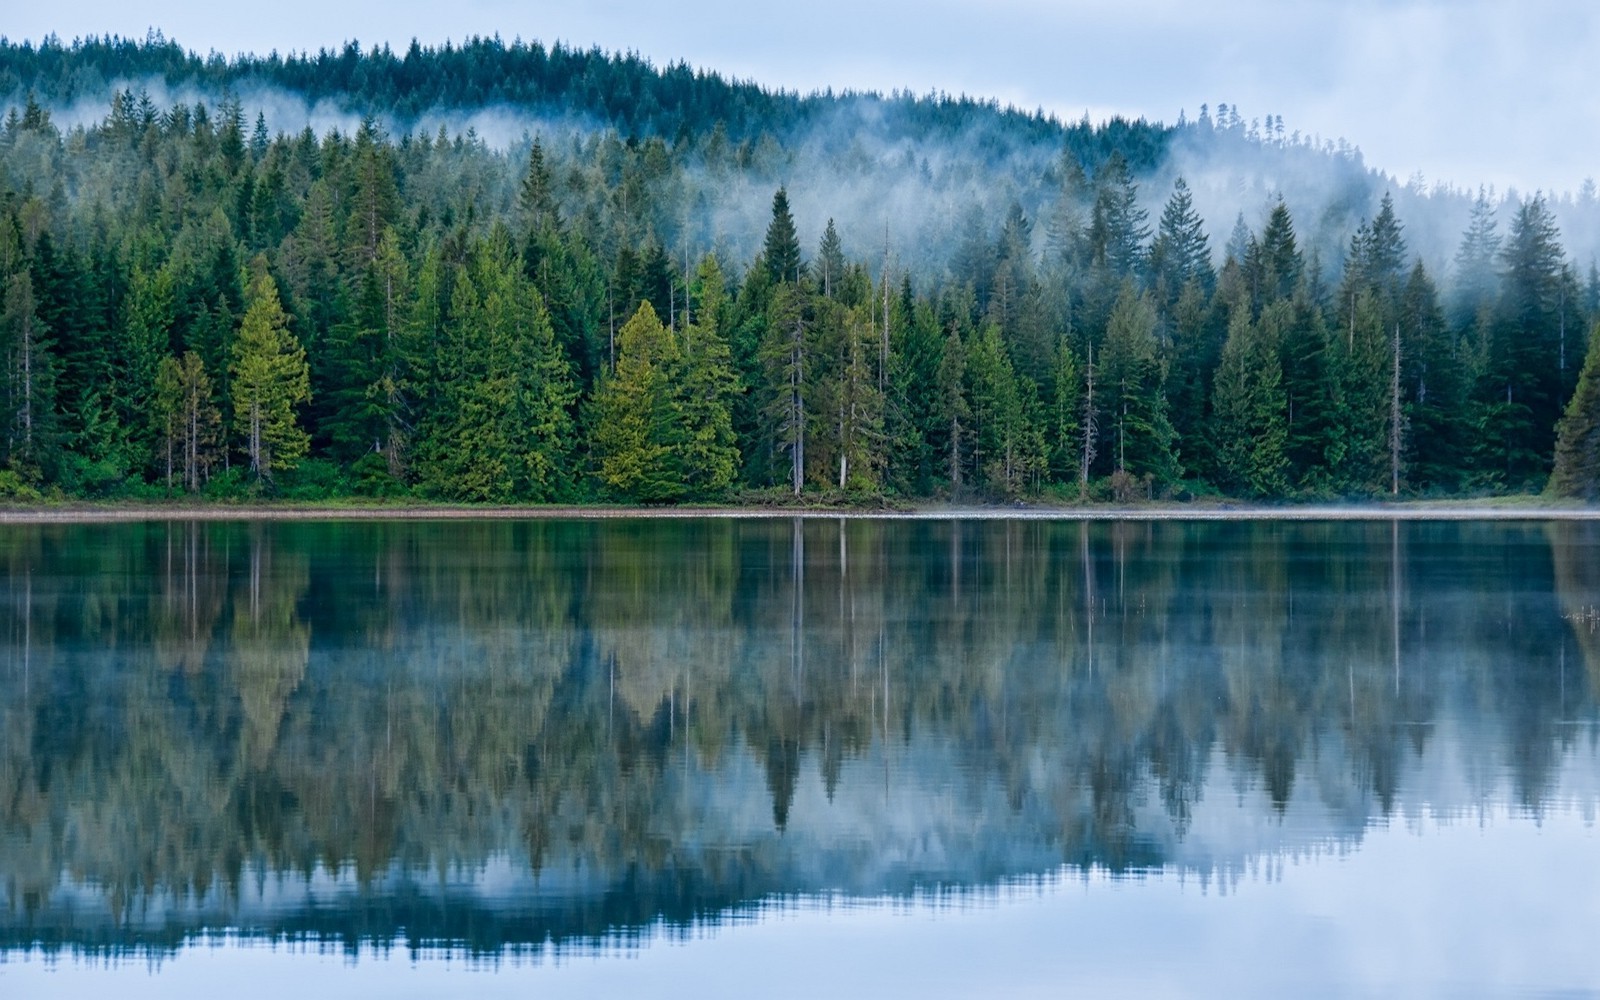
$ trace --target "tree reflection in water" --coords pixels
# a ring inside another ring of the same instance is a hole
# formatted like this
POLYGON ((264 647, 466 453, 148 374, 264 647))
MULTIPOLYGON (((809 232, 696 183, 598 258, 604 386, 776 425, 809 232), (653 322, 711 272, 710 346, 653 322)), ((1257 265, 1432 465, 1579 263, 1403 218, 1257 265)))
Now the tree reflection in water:
POLYGON ((1235 872, 1260 859, 1357 843, 1368 824, 1412 809, 1450 817, 1501 802, 1537 812, 1555 796, 1562 764, 1593 739, 1600 668, 1600 530, 1588 523, 1115 523, 797 519, 302 523, 7 527, 0 539, 0 865, 0 947, 116 951, 166 950, 207 929, 385 945, 398 937, 479 951, 615 939, 654 925, 713 920, 795 894, 961 892, 1069 869, 1235 872), (1193 817, 1209 803, 1240 821, 1198 833, 1193 817))

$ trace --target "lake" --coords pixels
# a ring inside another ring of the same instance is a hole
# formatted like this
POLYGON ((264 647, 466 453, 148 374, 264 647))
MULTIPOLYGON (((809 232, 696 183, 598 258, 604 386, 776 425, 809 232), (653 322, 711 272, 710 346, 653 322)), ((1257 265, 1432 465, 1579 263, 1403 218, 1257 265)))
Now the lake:
POLYGON ((790 518, 185 523, 0 526, 0 996, 40 996, 557 996, 1600 995, 1600 710, 1600 524, 1589 522, 1116 522, 790 518))

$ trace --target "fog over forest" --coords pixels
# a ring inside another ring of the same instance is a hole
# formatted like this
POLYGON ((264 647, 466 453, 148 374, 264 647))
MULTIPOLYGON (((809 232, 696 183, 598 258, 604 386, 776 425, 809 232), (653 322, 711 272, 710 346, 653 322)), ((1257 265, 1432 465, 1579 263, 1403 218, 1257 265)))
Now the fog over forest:
POLYGON ((1600 386, 1581 381, 1588 331, 1600 308, 1600 204, 1594 184, 1559 193, 1459 189, 1386 175, 1347 140, 1304 134, 1279 115, 1205 103, 1173 122, 1064 120, 966 96, 783 92, 637 56, 485 39, 441 46, 202 58, 153 32, 147 39, 0 44, 0 164, 8 354, 3 492, 111 496, 160 491, 412 495, 460 500, 716 500, 744 490, 833 490, 864 495, 1315 498, 1536 491, 1595 493, 1600 451, 1568 404, 1600 417, 1600 386), (476 406, 505 421, 487 437, 476 406))

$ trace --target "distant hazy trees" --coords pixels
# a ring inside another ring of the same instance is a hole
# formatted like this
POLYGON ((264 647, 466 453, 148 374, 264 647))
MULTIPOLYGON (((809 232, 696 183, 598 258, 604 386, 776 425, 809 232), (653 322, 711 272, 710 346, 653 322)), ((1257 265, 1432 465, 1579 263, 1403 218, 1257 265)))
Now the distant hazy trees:
POLYGON ((697 243, 692 221, 713 210, 702 182, 770 177, 793 152, 713 123, 668 140, 603 132, 569 145, 534 140, 509 157, 469 135, 391 136, 371 117, 351 133, 271 135, 233 102, 159 109, 120 93, 105 121, 64 136, 37 101, 0 126, 0 454, 9 482, 85 496, 190 491, 423 496, 476 502, 710 500, 741 490, 975 498, 1229 495, 1300 498, 1541 489, 1587 496, 1585 337, 1600 310, 1600 273, 1580 282, 1544 198, 1502 203, 1476 198, 1444 284, 1412 251, 1394 199, 1385 195, 1341 246, 1319 228, 1309 249, 1281 197, 1215 248, 1185 180, 1160 193, 1140 190, 1162 133, 1152 128, 1068 129, 1041 195, 989 214, 978 204, 951 204, 954 239, 916 252, 943 265, 906 267, 903 248, 869 235, 879 220, 796 218, 791 187, 776 184, 759 251, 743 261, 697 243), (25 178, 60 178, 61 196, 25 178), (809 255, 799 234, 822 232, 809 255))

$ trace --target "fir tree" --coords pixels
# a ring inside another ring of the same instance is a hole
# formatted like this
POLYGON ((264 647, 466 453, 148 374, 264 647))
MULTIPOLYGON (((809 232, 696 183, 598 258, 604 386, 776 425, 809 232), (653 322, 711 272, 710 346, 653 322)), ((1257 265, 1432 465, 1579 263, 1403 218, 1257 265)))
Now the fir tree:
POLYGON ((618 359, 614 370, 601 382, 595 398, 595 452, 599 463, 598 476, 608 492, 622 499, 658 504, 678 499, 685 487, 685 470, 681 465, 685 436, 681 412, 674 397, 680 358, 676 336, 661 323, 650 303, 644 302, 618 333, 618 359))
POLYGON ((1592 502, 1600 498, 1600 326, 1590 333, 1588 351, 1574 392, 1557 427, 1553 469, 1547 490, 1556 496, 1576 498, 1592 502))
POLYGON ((716 257, 707 254, 698 267, 695 280, 698 304, 694 322, 685 327, 682 336, 682 369, 676 380, 683 430, 680 460, 688 495, 703 498, 716 496, 733 485, 741 463, 733 421, 733 402, 740 396, 741 387, 729 346, 718 325, 723 312, 724 278, 716 257))
POLYGON ((1258 323, 1252 323, 1247 313, 1239 309, 1234 314, 1215 379, 1213 448, 1217 482, 1223 489, 1257 497, 1277 497, 1287 493, 1287 408, 1279 357, 1281 329, 1291 320, 1291 307, 1281 301, 1267 308, 1258 323))
POLYGON ((763 250, 763 257, 769 276, 774 284, 799 282, 802 271, 801 252, 793 216, 790 210, 786 189, 781 186, 773 197, 771 221, 767 230, 763 250))
POLYGON ((233 348, 232 378, 235 432, 242 437, 251 472, 258 480, 270 480, 274 471, 293 468, 309 449, 309 435, 299 426, 295 409, 309 399, 310 383, 305 351, 290 330, 265 259, 258 257, 251 265, 253 276, 248 284, 246 309, 233 348))
POLYGON ((1176 481, 1180 474, 1175 449, 1175 436, 1168 417, 1164 386, 1164 367, 1157 351, 1155 310, 1148 296, 1138 294, 1130 283, 1124 287, 1111 316, 1099 361, 1099 381, 1102 387, 1102 435, 1115 470, 1137 477, 1148 476, 1153 484, 1168 484, 1176 481))
POLYGON ((1190 282, 1197 283, 1201 292, 1208 294, 1215 281, 1204 223, 1193 206, 1192 196, 1185 180, 1179 177, 1160 219, 1157 234, 1150 251, 1150 268, 1161 302, 1170 309, 1190 282))

